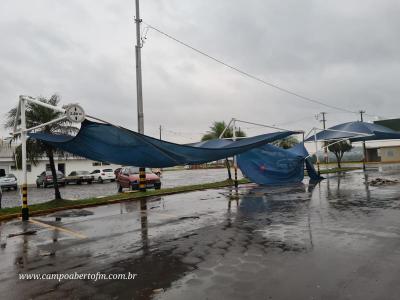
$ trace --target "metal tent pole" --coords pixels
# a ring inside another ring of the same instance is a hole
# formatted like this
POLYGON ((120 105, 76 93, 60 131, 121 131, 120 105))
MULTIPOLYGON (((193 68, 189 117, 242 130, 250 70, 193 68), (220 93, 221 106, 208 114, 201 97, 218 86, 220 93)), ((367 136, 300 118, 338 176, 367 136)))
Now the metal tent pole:
MULTIPOLYGON (((237 161, 236 154, 233 158, 234 164, 234 183, 236 189, 238 186, 237 168, 237 161)), ((233 141, 236 141, 236 119, 233 118, 233 141)))
MULTIPOLYGON (((363 147, 363 169, 365 172, 366 168, 366 146, 365 139, 362 143, 363 147)), ((363 114, 366 112, 363 110, 358 111, 360 112, 360 117, 362 123, 363 121, 363 114)))
POLYGON ((318 175, 320 175, 320 164, 318 154, 318 145, 317 141, 316 128, 314 128, 314 134, 315 150, 317 152, 315 152, 317 160, 317 165, 318 175))
MULTIPOLYGON (((227 169, 228 175, 228 179, 230 180, 232 179, 231 172, 231 168, 230 163, 228 158, 225 158, 225 161, 227 169)), ((223 136, 231 124, 233 120, 233 118, 232 118, 222 132, 219 137, 219 139, 223 138, 223 136)))

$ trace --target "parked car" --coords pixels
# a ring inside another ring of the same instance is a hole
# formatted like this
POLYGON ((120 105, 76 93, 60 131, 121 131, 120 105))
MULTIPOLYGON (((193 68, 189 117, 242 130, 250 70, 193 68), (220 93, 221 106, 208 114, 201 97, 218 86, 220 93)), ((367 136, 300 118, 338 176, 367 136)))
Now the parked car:
MULTIPOLYGON (((117 178, 117 182, 118 192, 122 192, 122 188, 128 188, 132 190, 136 190, 139 189, 139 168, 131 166, 129 167, 125 167, 121 169, 117 178)), ((146 168, 146 188, 150 188, 161 189, 161 183, 160 178, 149 169, 146 168)))
MULTIPOLYGON (((38 188, 41 187, 45 188, 50 185, 53 185, 54 183, 52 173, 51 171, 45 171, 38 175, 36 181, 36 185, 38 188)), ((64 174, 60 171, 56 171, 57 177, 57 181, 60 186, 65 186, 65 178, 64 174)))
POLYGON ((9 174, 2 177, 0 177, 0 185, 2 189, 12 189, 17 190, 18 188, 17 178, 13 174, 9 174))
POLYGON ((85 171, 72 171, 69 175, 65 177, 65 183, 67 184, 74 183, 79 185, 86 182, 88 184, 92 184, 93 178, 90 173, 91 172, 85 171))
POLYGON ((98 169, 96 170, 95 170, 90 173, 93 179, 101 183, 102 183, 107 180, 109 180, 112 182, 114 182, 116 178, 116 177, 112 169, 98 169))
POLYGON ((117 178, 120 171, 121 171, 122 167, 118 167, 120 168, 116 168, 114 171, 114 173, 116 177, 117 178))
POLYGON ((154 168, 156 169, 152 169, 152 172, 157 175, 157 176, 161 178, 162 174, 162 170, 159 168, 154 168))

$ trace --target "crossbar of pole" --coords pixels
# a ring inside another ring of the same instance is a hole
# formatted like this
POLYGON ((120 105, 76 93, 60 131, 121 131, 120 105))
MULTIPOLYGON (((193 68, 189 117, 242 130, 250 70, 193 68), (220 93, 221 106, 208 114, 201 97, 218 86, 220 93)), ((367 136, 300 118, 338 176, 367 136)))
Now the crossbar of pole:
POLYGON ((220 134, 219 139, 221 139, 225 133, 228 128, 229 128, 231 124, 234 120, 234 118, 232 118, 228 124, 224 129, 222 133, 220 134))
MULTIPOLYGON (((242 120, 236 119, 235 120, 235 121, 243 123, 247 123, 247 124, 259 126, 269 128, 278 130, 291 131, 291 130, 278 127, 264 124, 256 123, 242 120)), ((295 130, 295 131, 300 133, 305 132, 302 130, 295 130)))
MULTIPOLYGON (((323 129, 315 127, 310 131, 316 130, 327 131, 339 132, 355 134, 360 135, 365 137, 372 136, 373 136, 373 134, 369 134, 358 132, 347 131, 341 130, 327 129, 323 129)), ((346 137, 345 139, 356 138, 354 137, 346 137)), ((321 139, 317 141, 326 141, 325 139, 321 139)), ((327 139, 330 140, 335 140, 335 138, 331 139, 327 139)))
POLYGON ((32 103, 36 104, 40 106, 45 107, 54 111, 61 112, 61 113, 65 113, 66 111, 65 109, 54 106, 50 104, 44 103, 32 97, 28 96, 22 96, 24 99, 32 103))
MULTIPOLYGON (((29 132, 46 126, 49 125, 62 121, 68 118, 65 116, 63 116, 59 118, 53 120, 36 126, 29 128, 28 128, 24 130, 25 132, 29 132)), ((22 130, 20 130, 13 133, 14 136, 17 135, 21 134, 24 131, 22 130)))

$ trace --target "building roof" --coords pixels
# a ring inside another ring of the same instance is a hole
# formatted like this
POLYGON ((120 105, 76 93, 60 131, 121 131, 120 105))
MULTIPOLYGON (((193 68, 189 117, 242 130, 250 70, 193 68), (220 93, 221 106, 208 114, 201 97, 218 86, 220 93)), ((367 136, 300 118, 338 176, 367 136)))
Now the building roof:
POLYGON ((400 118, 396 118, 398 119, 388 119, 384 120, 374 121, 375 124, 381 125, 392 129, 398 131, 400 131, 400 118))

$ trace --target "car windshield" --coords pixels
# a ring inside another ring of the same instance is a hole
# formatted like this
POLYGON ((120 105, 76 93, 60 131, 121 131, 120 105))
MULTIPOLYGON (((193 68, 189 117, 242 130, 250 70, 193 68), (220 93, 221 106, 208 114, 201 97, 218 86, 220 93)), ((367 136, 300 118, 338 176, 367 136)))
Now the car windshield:
POLYGON ((103 172, 113 172, 113 170, 111 169, 103 169, 103 172))
MULTIPOLYGON (((128 173, 131 174, 139 174, 139 167, 128 167, 127 170, 128 168, 128 173)), ((145 168, 146 173, 152 173, 151 169, 147 168, 145 168)))
MULTIPOLYGON (((53 175, 52 174, 52 172, 50 171, 46 171, 46 175, 49 176, 53 175)), ((60 171, 56 171, 56 173, 59 177, 59 175, 63 175, 64 174, 60 171)))
POLYGON ((84 175, 91 174, 87 171, 77 171, 76 173, 79 175, 84 175))

